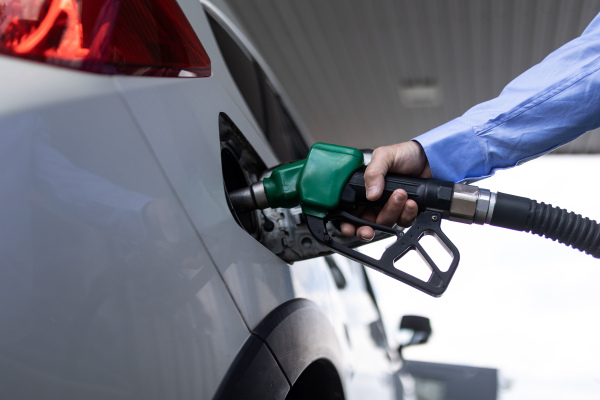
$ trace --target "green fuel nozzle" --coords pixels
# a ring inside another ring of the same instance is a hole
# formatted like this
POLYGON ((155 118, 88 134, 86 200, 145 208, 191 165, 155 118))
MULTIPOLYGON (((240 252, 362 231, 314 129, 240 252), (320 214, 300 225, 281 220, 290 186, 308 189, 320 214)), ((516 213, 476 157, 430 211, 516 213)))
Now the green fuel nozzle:
POLYGON ((360 150, 331 144, 317 143, 311 147, 308 157, 304 160, 280 166, 273 171, 270 176, 253 185, 249 189, 236 192, 229 195, 236 211, 249 211, 253 209, 275 208, 279 207, 290 208, 301 205, 303 213, 323 218, 329 211, 337 208, 343 188, 354 172, 364 166, 364 156, 360 150))
POLYGON ((265 208, 288 208, 301 207, 309 230, 318 243, 349 258, 364 264, 433 296, 438 297, 445 291, 458 265, 460 256, 457 248, 442 231, 440 225, 442 218, 469 224, 488 224, 520 231, 529 232, 555 240, 600 258, 600 225, 592 220, 556 207, 525 198, 501 193, 494 193, 476 186, 434 179, 425 179, 392 174, 386 175, 383 195, 375 202, 367 201, 364 177, 364 156, 360 150, 331 144, 318 143, 312 146, 307 159, 278 167, 269 176, 249 187, 228 194, 236 213, 242 213, 265 208), (375 230, 396 237, 396 241, 387 247, 380 259, 375 259, 333 240, 327 229, 327 222, 339 220, 350 222, 358 226, 370 226, 375 230), (406 231, 376 224, 359 218, 351 213, 359 207, 382 207, 397 188, 406 190, 409 199, 415 200, 419 208, 418 216, 411 227, 406 231), (412 250, 417 251, 432 271, 429 279, 423 280, 403 271, 397 267, 399 260, 412 250), (438 266, 422 246, 420 240, 427 235, 434 236, 451 257, 450 266, 438 266))

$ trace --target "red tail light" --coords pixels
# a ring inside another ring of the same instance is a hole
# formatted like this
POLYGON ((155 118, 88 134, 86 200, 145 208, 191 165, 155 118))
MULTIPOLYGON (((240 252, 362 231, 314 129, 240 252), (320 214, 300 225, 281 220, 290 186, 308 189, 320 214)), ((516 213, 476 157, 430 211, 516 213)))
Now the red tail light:
POLYGON ((210 60, 189 22, 175 0, 0 0, 0 53, 86 71, 109 74, 164 76, 186 76, 205 77, 211 74, 210 60))

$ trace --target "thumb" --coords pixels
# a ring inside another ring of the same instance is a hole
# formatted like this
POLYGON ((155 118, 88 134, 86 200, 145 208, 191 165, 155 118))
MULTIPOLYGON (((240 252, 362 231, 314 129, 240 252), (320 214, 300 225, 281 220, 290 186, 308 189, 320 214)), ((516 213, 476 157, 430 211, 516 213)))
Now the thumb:
POLYGON ((377 200, 383 192, 385 181, 385 176, 394 163, 394 153, 390 147, 380 147, 374 150, 370 162, 367 167, 364 174, 366 193, 367 199, 371 201, 377 200))
POLYGON ((419 143, 414 141, 410 141, 392 145, 380 147, 374 150, 371 160, 364 173, 367 199, 371 201, 376 200, 380 197, 383 192, 385 181, 385 175, 390 172, 427 178, 431 177, 431 172, 425 152, 419 143))

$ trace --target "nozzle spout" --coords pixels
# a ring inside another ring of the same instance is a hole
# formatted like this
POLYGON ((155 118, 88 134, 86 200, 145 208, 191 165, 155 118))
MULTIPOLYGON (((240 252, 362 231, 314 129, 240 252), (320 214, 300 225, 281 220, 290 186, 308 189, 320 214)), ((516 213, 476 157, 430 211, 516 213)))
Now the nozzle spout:
POLYGON ((263 182, 256 182, 249 187, 236 190, 229 193, 229 198, 236 213, 241 214, 255 210, 268 208, 269 204, 265 192, 263 182))

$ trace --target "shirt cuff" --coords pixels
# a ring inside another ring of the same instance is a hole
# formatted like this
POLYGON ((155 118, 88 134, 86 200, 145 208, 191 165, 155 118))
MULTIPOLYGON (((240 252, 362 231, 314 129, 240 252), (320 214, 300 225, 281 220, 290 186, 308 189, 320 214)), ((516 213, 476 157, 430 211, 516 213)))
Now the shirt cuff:
POLYGON ((471 125, 467 124, 459 117, 413 139, 422 146, 426 154, 434 178, 456 182, 466 180, 475 180, 483 177, 486 159, 471 125))

